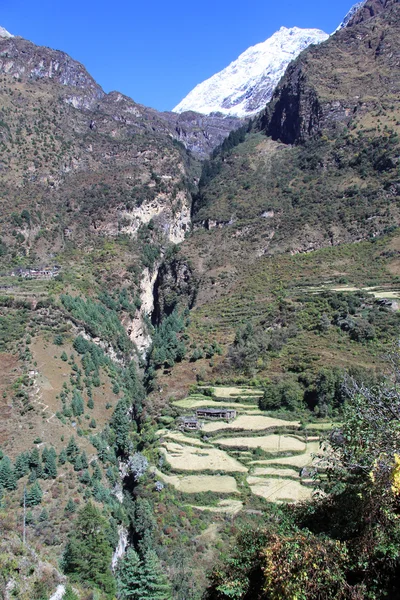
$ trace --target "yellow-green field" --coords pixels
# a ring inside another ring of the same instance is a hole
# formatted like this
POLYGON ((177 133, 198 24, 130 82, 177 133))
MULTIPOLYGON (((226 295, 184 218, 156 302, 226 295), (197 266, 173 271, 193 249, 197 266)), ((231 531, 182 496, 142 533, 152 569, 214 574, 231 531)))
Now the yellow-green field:
POLYGON ((299 469, 285 468, 277 468, 272 466, 270 467, 256 467, 252 473, 255 477, 266 476, 272 476, 292 477, 297 478, 299 475, 299 469))
POLYGON ((249 470, 238 461, 222 450, 211 447, 203 447, 199 448, 166 441, 160 449, 169 465, 175 470, 180 471, 207 471, 230 472, 246 472, 249 470))
POLYGON ((316 454, 321 453, 321 450, 319 442, 309 442, 304 453, 298 455, 282 457, 265 460, 261 460, 253 461, 248 464, 255 465, 268 465, 270 466, 275 465, 279 467, 283 465, 292 466, 290 467, 299 468, 310 466, 313 462, 313 455, 316 454))
POLYGON ((300 427, 300 423, 297 421, 286 421, 265 416, 257 415, 239 415, 237 418, 229 422, 210 422, 204 425, 203 431, 208 432, 213 432, 221 430, 238 430, 259 431, 277 427, 300 427))
POLYGON ((181 432, 170 432, 163 429, 161 434, 163 438, 172 440, 176 442, 190 445, 200 447, 208 446, 204 442, 194 437, 190 437, 181 432))
POLYGON ((213 387, 213 393, 215 397, 220 398, 230 398, 252 396, 255 400, 263 395, 263 391, 252 388, 233 387, 213 387))
POLYGON ((306 444, 295 437, 289 435, 271 434, 271 435, 251 437, 241 437, 219 438, 214 442, 222 446, 237 448, 260 448, 265 451, 273 453, 286 452, 305 452, 306 448, 306 444))
POLYGON ((224 513, 233 515, 238 513, 243 509, 243 504, 240 500, 229 499, 225 500, 220 500, 217 507, 209 506, 191 506, 201 511, 208 511, 216 513, 224 513))
POLYGON ((312 488, 304 486, 299 481, 295 481, 291 479, 279 478, 265 478, 250 476, 246 479, 254 494, 272 502, 300 502, 309 499, 312 494, 312 488))
POLYGON ((179 400, 172 402, 172 405, 184 409, 194 409, 206 407, 213 408, 229 408, 249 410, 250 411, 255 410, 259 410, 257 404, 248 404, 225 401, 216 401, 206 397, 207 396, 189 396, 189 397, 179 400))
POLYGON ((229 476, 205 475, 190 475, 186 476, 180 475, 171 476, 163 474, 158 469, 153 469, 153 472, 162 480, 166 483, 171 485, 181 492, 188 493, 200 493, 204 492, 225 493, 238 493, 237 483, 234 477, 229 476))

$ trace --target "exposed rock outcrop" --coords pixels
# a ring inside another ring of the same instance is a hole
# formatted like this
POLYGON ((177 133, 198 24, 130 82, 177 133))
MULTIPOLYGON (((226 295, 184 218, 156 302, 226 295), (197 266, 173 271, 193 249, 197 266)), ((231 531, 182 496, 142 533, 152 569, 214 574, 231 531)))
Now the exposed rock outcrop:
POLYGON ((397 33, 400 20, 400 3, 396 0, 370 0, 356 13, 350 23, 318 47, 312 47, 303 52, 297 60, 291 64, 259 122, 260 128, 275 140, 290 144, 303 143, 306 139, 324 131, 329 134, 347 127, 356 114, 380 105, 384 97, 398 97, 400 90, 400 50, 397 33))
POLYGON ((198 284, 193 268, 188 261, 179 257, 175 257, 170 260, 166 260, 159 268, 154 287, 154 303, 152 315, 152 320, 153 324, 158 324, 165 315, 171 314, 176 307, 187 308, 192 308, 195 302, 197 294, 198 284))

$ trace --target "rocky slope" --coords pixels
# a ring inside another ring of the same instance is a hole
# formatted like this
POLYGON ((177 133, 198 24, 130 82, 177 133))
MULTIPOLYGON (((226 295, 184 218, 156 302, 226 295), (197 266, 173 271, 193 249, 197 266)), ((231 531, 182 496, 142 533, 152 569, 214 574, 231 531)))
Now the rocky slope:
POLYGON ((179 113, 190 110, 206 114, 217 113, 240 117, 249 117, 259 112, 270 99, 276 86, 284 73, 289 63, 311 44, 317 44, 327 39, 328 35, 318 29, 282 28, 267 40, 248 49, 226 68, 209 79, 197 85, 173 110, 179 113))
POLYGON ((319 132, 326 131, 332 132, 342 130, 358 117, 360 117, 378 107, 389 98, 396 100, 400 85, 399 68, 400 52, 398 44, 399 10, 398 3, 373 0, 365 3, 350 21, 347 27, 338 32, 319 48, 311 48, 300 56, 288 69, 261 121, 261 126, 271 138, 290 144, 302 142, 319 132), (378 15, 373 20, 370 15, 378 15), (388 9, 383 11, 384 4, 388 9))
POLYGON ((64 53, 44 47, 40 47, 23 38, 11 36, 3 27, 0 32, 0 73, 22 82, 49 81, 69 88, 69 93, 63 93, 64 102, 71 104, 74 108, 101 112, 103 107, 101 100, 107 105, 109 111, 112 103, 114 107, 115 120, 132 126, 137 130, 154 131, 180 141, 196 156, 204 158, 234 129, 241 126, 241 120, 232 118, 209 117, 192 113, 181 115, 166 112, 162 113, 138 104, 126 97, 121 104, 122 94, 112 93, 107 96, 82 65, 64 53), (119 114, 122 108, 125 114, 119 114))
POLYGON ((191 240, 184 243, 187 254, 196 265, 203 284, 198 296, 199 302, 207 301, 222 291, 215 283, 224 274, 225 293, 248 263, 257 263, 261 256, 284 252, 297 253, 378 236, 400 222, 397 200, 399 196, 398 171, 400 120, 399 92, 400 88, 399 54, 400 8, 398 2, 386 3, 367 2, 363 7, 364 18, 358 23, 352 21, 323 44, 308 49, 291 64, 266 109, 244 141, 222 153, 203 171, 199 193, 195 199, 193 213, 196 232, 191 240), (375 17, 367 16, 375 10, 375 17))

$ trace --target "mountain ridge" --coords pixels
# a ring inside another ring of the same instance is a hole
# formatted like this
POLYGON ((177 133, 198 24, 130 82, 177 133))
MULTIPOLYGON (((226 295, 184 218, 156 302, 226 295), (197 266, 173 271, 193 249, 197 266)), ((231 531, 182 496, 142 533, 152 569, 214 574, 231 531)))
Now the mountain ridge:
POLYGON ((220 113, 227 115, 242 117, 249 117, 258 113, 270 99, 275 88, 282 76, 288 64, 303 50, 311 44, 323 42, 329 35, 318 29, 282 28, 266 40, 247 49, 234 61, 224 69, 196 86, 172 111, 180 113, 190 109, 205 114, 220 113))

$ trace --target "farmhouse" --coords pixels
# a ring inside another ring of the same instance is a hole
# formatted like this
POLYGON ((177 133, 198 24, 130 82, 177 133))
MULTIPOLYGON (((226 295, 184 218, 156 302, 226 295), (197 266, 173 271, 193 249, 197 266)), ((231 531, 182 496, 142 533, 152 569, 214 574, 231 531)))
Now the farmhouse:
POLYGON ((214 408, 200 408, 196 410, 196 415, 198 418, 219 419, 231 420, 236 418, 236 410, 232 409, 220 408, 222 409, 214 408))
POLYGON ((16 277, 20 277, 26 279, 51 279, 58 275, 60 271, 60 266, 56 265, 49 267, 28 268, 26 269, 20 268, 16 270, 11 272, 11 276, 16 277))
POLYGON ((181 417, 180 422, 180 426, 179 424, 180 429, 191 430, 199 430, 201 429, 203 425, 195 416, 190 416, 192 417, 181 417))

